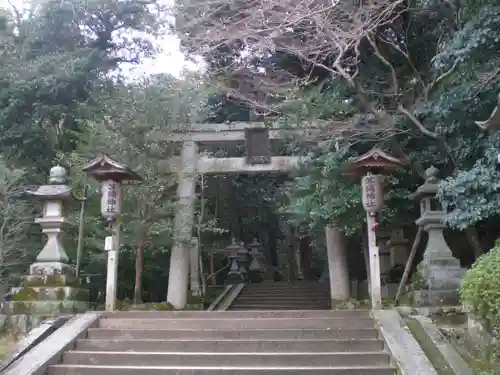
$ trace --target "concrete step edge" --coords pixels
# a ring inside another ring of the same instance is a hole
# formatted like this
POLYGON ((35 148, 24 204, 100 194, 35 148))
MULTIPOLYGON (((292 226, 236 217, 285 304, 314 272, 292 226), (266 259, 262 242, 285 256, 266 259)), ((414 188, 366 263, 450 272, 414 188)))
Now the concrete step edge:
POLYGON ((105 365, 101 366, 97 365, 72 365, 68 364, 58 365, 49 366, 52 368, 73 368, 77 369, 81 368, 90 369, 130 369, 145 370, 150 369, 157 370, 221 370, 219 371, 228 370, 255 370, 257 371, 261 370, 265 371, 296 370, 350 370, 361 369, 365 370, 376 369, 384 369, 391 370, 396 368, 389 366, 351 366, 347 367, 343 366, 289 366, 291 367, 283 366, 257 366, 253 367, 245 366, 223 366, 219 367, 211 366, 126 366, 115 366, 105 365))
POLYGON ((182 356, 189 357, 216 356, 220 357, 225 356, 233 357, 240 356, 244 357, 261 356, 280 356, 284 357, 291 356, 295 357, 300 356, 308 357, 313 356, 362 356, 378 354, 380 355, 389 356, 389 353, 385 351, 367 352, 366 351, 360 352, 278 352, 280 353, 272 352, 261 352, 257 353, 253 352, 252 353, 244 352, 134 352, 130 351, 116 352, 92 351, 78 350, 70 350, 65 352, 66 354, 81 355, 94 355, 115 356, 119 356, 123 355, 128 356, 141 356, 145 355, 152 356, 182 356))
POLYGON ((366 342, 378 342, 383 340, 376 338, 334 339, 336 338, 328 339, 207 339, 135 339, 87 339, 78 339, 77 342, 88 341, 97 341, 101 342, 105 341, 114 342, 129 342, 133 343, 148 342, 155 342, 160 343, 164 342, 169 343, 178 343, 176 342, 185 343, 183 342, 209 343, 218 342, 216 343, 250 342, 283 343, 344 343, 351 342, 349 343, 366 342))
MULTIPOLYGON (((176 315, 189 315, 193 314, 208 316, 212 315, 214 316, 228 314, 228 311, 166 311, 124 311, 106 312, 105 315, 121 314, 125 314, 131 312, 136 313, 153 314, 160 313, 176 315)), ((323 311, 333 313, 356 312, 364 312, 369 313, 372 311, 369 309, 365 309, 361 308, 359 309, 355 309, 349 310, 345 309, 333 310, 329 309, 323 311)), ((291 310, 289 311, 295 313, 298 311, 304 313, 313 312, 311 313, 316 313, 318 310, 301 309, 303 310, 291 310)), ((262 310, 263 313, 268 313, 273 311, 266 310, 262 310)), ((281 313, 285 311, 280 310, 275 312, 281 313)))
MULTIPOLYGON (((348 316, 344 317, 340 316, 326 316, 324 317, 259 317, 258 321, 282 321, 286 320, 293 321, 309 321, 313 320, 328 321, 375 321, 370 316, 348 316)), ((253 321, 257 318, 253 317, 220 317, 208 319, 202 318, 190 318, 168 317, 153 319, 158 322, 165 321, 179 321, 190 322, 197 321, 205 322, 208 320, 215 322, 216 321, 237 321, 235 322, 244 321, 253 321)), ((100 320, 113 321, 150 321, 146 318, 137 318, 115 317, 105 317, 100 320)))
MULTIPOLYGON (((288 310, 288 311, 294 308, 299 307, 303 307, 299 305, 301 304, 290 302, 280 304, 279 301, 270 301, 267 303, 264 301, 254 301, 235 301, 230 307, 254 307, 262 309, 266 307, 270 309, 276 310, 280 308, 288 310)), ((323 309, 329 306, 326 304, 313 304, 307 303, 308 307, 314 306, 323 309)), ((347 316, 344 317, 347 318, 347 316)))
MULTIPOLYGON (((374 327, 353 328, 346 327, 318 328, 269 328, 241 329, 237 331, 243 333, 250 332, 254 333, 263 332, 301 332, 305 331, 309 332, 316 331, 325 332, 340 331, 344 332, 365 331, 371 331, 378 330, 374 327)), ((100 330, 124 332, 125 331, 130 331, 134 332, 143 331, 149 332, 153 331, 158 332, 196 332, 227 332, 225 331, 235 332, 234 329, 221 328, 217 329, 199 329, 179 328, 165 329, 157 328, 159 329, 151 328, 91 328, 87 331, 96 331, 100 330)))

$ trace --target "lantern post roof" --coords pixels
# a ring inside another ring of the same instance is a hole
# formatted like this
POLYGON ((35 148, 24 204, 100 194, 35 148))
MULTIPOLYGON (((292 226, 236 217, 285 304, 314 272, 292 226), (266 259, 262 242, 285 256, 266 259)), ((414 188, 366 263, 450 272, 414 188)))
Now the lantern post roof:
POLYGON ((403 161, 386 153, 378 147, 375 147, 366 153, 349 161, 347 168, 348 173, 353 174, 358 177, 365 176, 368 172, 383 173, 396 169, 405 165, 403 161))
POLYGON ((119 162, 115 160, 105 153, 101 153, 82 168, 83 171, 92 176, 98 181, 111 180, 119 182, 127 180, 130 181, 139 181, 143 179, 127 165, 119 162))
POLYGON ((435 196, 437 193, 440 180, 438 177, 440 171, 436 167, 432 166, 425 171, 425 182, 420 186, 417 189, 409 198, 417 200, 422 198, 435 196))
POLYGON ((490 116, 487 120, 483 121, 477 121, 475 122, 481 129, 494 132, 500 130, 500 93, 498 96, 497 103, 490 116))

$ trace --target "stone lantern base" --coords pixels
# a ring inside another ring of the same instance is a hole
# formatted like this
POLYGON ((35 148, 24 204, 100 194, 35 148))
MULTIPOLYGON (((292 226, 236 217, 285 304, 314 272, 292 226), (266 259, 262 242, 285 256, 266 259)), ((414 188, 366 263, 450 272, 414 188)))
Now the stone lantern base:
POLYGON ((428 264, 424 261, 419 265, 417 274, 420 279, 416 281, 416 287, 413 291, 413 305, 417 307, 438 306, 451 306, 460 305, 459 290, 465 271, 460 265, 458 259, 452 258, 433 262, 432 264, 428 264))
POLYGON ((225 283, 228 285, 242 284, 245 282, 244 278, 242 274, 238 272, 233 272, 235 273, 229 273, 228 275, 225 283))
POLYGON ((21 286, 12 288, 13 299, 4 304, 4 313, 17 315, 21 314, 50 316, 55 315, 80 313, 89 310, 89 291, 80 284, 74 274, 74 269, 68 265, 63 263, 51 264, 51 273, 46 272, 45 274, 40 271, 44 270, 47 271, 48 264, 42 263, 35 263, 30 268, 30 275, 25 276, 22 281, 21 286))

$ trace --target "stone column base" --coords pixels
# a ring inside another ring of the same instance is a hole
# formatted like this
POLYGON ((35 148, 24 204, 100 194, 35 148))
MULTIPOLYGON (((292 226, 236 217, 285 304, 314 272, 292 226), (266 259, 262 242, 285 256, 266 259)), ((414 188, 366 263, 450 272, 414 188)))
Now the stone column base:
POLYGON ((225 283, 228 285, 241 284, 243 284, 244 283, 244 279, 242 275, 239 273, 229 273, 225 283))
POLYGON ((393 300, 396 296, 399 285, 399 283, 386 283, 381 286, 382 299, 385 300, 393 300))
POLYGON ((416 307, 439 306, 453 306, 460 305, 460 301, 459 292, 457 289, 423 289, 421 290, 416 290, 412 292, 413 306, 416 307))
POLYGON ((8 314, 53 315, 80 313, 89 310, 89 292, 79 284, 75 276, 71 275, 59 275, 29 275, 24 278, 21 286, 12 288, 13 299, 4 304, 4 312, 8 314))

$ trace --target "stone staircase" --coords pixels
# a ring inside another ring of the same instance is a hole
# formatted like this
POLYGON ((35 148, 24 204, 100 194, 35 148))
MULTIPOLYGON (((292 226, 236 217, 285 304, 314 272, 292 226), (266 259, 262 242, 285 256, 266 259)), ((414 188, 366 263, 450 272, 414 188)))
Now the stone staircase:
POLYGON ((396 375, 396 370, 391 365, 391 359, 368 311, 283 311, 278 311, 160 312, 121 312, 109 313, 99 320, 99 326, 88 330, 86 336, 77 341, 75 347, 63 353, 61 364, 51 365, 47 375, 186 375, 221 374, 248 375, 252 374, 323 375, 396 375))
POLYGON ((228 310, 241 310, 245 311, 250 310, 329 310, 331 306, 330 291, 328 282, 316 282, 298 281, 293 283, 285 282, 273 282, 253 284, 246 285, 228 310))

